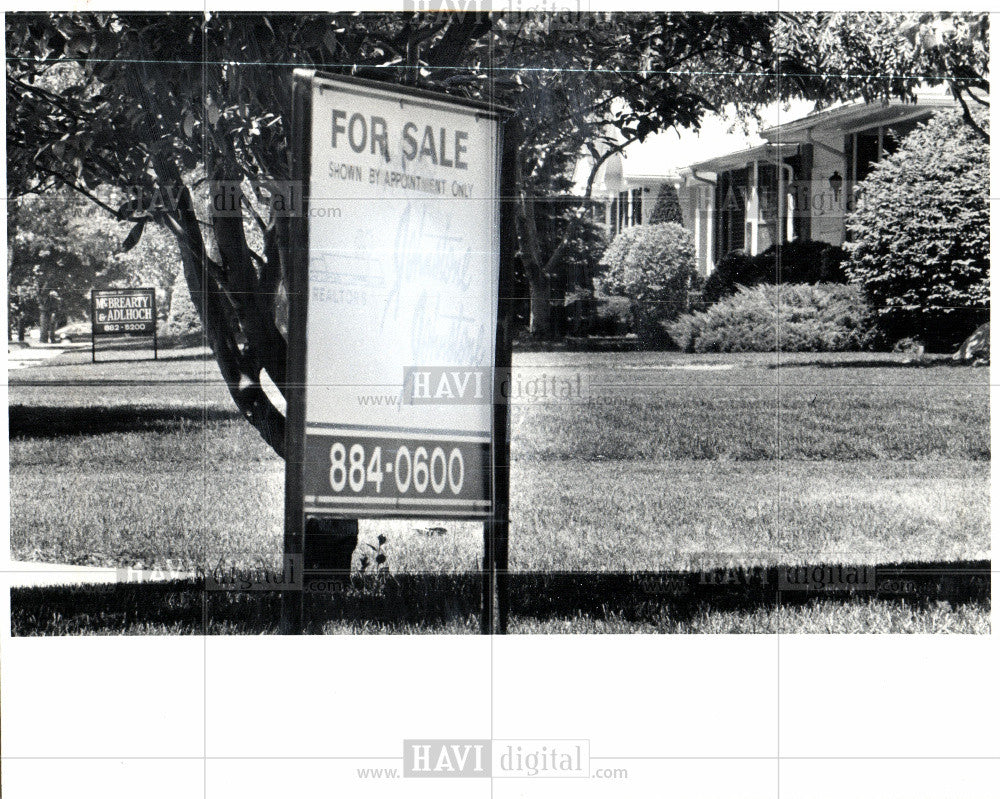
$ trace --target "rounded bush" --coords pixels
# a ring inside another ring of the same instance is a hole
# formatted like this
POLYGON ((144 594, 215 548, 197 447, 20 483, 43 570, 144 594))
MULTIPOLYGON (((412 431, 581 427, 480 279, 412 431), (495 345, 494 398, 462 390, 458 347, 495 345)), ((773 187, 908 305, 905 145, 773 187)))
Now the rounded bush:
POLYGON ((676 345, 689 352, 821 352, 866 349, 868 342, 866 327, 867 310, 862 290, 850 285, 822 283, 818 284, 765 284, 754 287, 739 287, 736 294, 712 306, 707 311, 683 315, 666 329, 676 345))
POLYGON ((667 342, 661 325, 674 319, 689 307, 689 295, 695 280, 695 253, 693 237, 689 231, 674 222, 630 227, 619 233, 608 248, 601 260, 602 271, 596 281, 606 294, 629 298, 635 332, 645 346, 655 346, 667 342))
POLYGON ((873 320, 887 342, 906 337, 920 338, 930 349, 954 348, 989 316, 989 147, 956 112, 941 113, 909 134, 894 153, 881 161, 861 184, 855 210, 847 216, 847 228, 852 239, 846 246, 850 257, 845 267, 851 281, 864 288, 873 312, 873 320))

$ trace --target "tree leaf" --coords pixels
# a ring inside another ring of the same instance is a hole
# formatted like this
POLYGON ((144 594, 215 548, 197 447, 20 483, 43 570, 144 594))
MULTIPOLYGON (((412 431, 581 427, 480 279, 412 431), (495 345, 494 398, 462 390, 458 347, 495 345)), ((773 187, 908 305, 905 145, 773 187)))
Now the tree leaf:
POLYGON ((145 224, 146 220, 140 220, 132 229, 120 247, 120 252, 123 253, 127 252, 133 248, 140 240, 145 224))

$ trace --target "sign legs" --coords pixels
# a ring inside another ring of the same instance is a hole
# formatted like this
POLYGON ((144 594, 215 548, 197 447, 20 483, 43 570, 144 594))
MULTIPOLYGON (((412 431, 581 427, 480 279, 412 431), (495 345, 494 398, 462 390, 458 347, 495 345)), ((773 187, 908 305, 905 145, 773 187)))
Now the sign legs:
POLYGON ((492 635, 494 630, 495 586, 496 571, 495 560, 495 542, 496 524, 492 520, 484 523, 484 551, 482 571, 482 597, 480 627, 481 634, 492 635))
POLYGON ((509 613, 508 534, 509 523, 506 518, 487 521, 484 525, 484 551, 482 581, 482 610, 480 632, 486 635, 507 633, 509 613))

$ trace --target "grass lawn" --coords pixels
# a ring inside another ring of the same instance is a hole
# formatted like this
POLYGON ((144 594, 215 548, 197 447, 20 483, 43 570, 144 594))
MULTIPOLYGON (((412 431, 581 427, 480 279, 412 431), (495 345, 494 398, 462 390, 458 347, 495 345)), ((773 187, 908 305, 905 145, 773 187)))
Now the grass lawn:
MULTIPOLYGON (((572 404, 523 401, 513 408, 511 568, 520 575, 512 599, 513 632, 985 631, 989 628, 988 584, 989 496, 988 371, 944 364, 913 368, 886 354, 687 355, 674 353, 525 353, 514 356, 521 376, 580 374, 588 396, 572 404), (887 596, 867 594, 774 601, 774 592, 745 580, 706 602, 636 589, 648 573, 694 576, 729 570, 820 564, 936 569, 974 576, 978 581, 887 596), (603 607, 560 581, 559 575, 582 573, 606 581, 603 607), (538 594, 556 596, 537 613, 538 594)), ((191 570, 222 565, 277 568, 280 552, 283 464, 236 413, 212 360, 196 349, 163 352, 159 361, 89 363, 89 352, 74 352, 10 375, 11 547, 16 559, 191 570)), ((384 533, 391 574, 387 583, 357 586, 324 604, 327 631, 468 632, 475 630, 482 528, 477 524, 444 522, 445 534, 429 533, 432 522, 363 522, 363 541, 384 533), (423 615, 392 610, 398 605, 423 609, 423 615)), ((186 632, 266 631, 273 628, 267 597, 213 596, 203 618, 201 592, 187 586, 159 593, 133 586, 108 594, 107 589, 17 590, 11 596, 16 630, 31 631, 186 632)))

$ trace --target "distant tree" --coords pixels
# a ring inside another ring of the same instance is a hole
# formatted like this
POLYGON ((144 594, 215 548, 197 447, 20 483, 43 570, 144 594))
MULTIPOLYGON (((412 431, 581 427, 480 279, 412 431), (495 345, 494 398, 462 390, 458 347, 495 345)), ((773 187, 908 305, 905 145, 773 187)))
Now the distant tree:
POLYGON ((26 327, 38 325, 41 342, 53 341, 53 332, 63 320, 72 317, 82 318, 87 312, 89 291, 94 285, 124 279, 126 272, 110 256, 120 244, 120 238, 94 215, 95 207, 65 190, 51 194, 26 197, 11 201, 8 208, 8 307, 11 322, 22 337, 26 327))
MULTIPOLYGON (((952 348, 988 318, 990 250, 989 145, 956 113, 938 115, 909 134, 893 154, 881 160, 861 184, 857 207, 847 218, 849 260, 843 265, 850 279, 865 289, 874 313, 874 320, 889 342, 905 337, 919 338, 931 348, 952 348)), ((988 120, 982 115, 976 124, 988 132, 988 120)))
POLYGON ((167 336, 174 337, 179 341, 183 343, 195 338, 203 334, 203 329, 199 315, 191 297, 183 272, 179 272, 171 288, 169 310, 164 332, 167 336))
POLYGON ((656 224, 666 222, 672 222, 678 224, 683 224, 682 213, 676 189, 671 183, 664 183, 659 190, 655 203, 648 220, 649 224, 656 224))
MULTIPOLYGON (((180 267, 175 241, 165 230, 153 230, 141 240, 128 240, 129 225, 120 222, 97 205, 65 188, 13 199, 8 203, 8 305, 10 325, 22 336, 26 328, 38 325, 42 342, 52 341, 54 329, 68 319, 88 319, 90 289, 121 285, 151 285, 161 288, 169 286, 180 267)), ((97 186, 96 195, 112 201, 114 193, 97 186)))

